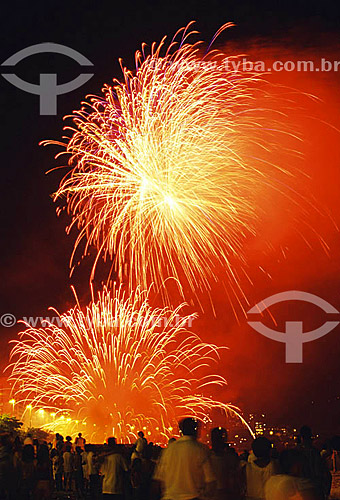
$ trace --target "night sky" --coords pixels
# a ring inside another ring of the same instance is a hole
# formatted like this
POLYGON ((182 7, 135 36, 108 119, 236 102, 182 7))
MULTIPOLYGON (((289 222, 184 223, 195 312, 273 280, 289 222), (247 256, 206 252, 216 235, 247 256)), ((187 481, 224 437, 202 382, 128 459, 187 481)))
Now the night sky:
MULTIPOLYGON (((20 91, 1 77, 1 226, 2 242, 0 314, 11 313, 18 317, 48 315, 47 308, 53 306, 62 312, 74 304, 70 284, 76 285, 79 298, 86 302, 89 296, 88 288, 89 262, 84 262, 69 279, 69 262, 75 235, 66 236, 67 215, 57 217, 51 195, 56 189, 63 174, 59 170, 46 175, 47 170, 63 164, 53 159, 58 148, 38 146, 40 140, 61 138, 64 116, 79 108, 81 100, 88 94, 99 94, 103 84, 121 76, 118 58, 122 58, 126 66, 133 68, 134 53, 143 42, 159 41, 165 33, 170 36, 193 19, 203 39, 209 41, 223 23, 233 21, 237 26, 223 33, 217 45, 237 53, 248 53, 255 59, 293 59, 300 58, 340 60, 340 6, 335 1, 201 1, 195 0, 156 2, 6 2, 1 11, 1 63, 21 49, 42 42, 59 43, 77 50, 94 63, 93 78, 80 88, 58 97, 58 112, 56 116, 39 116, 39 97, 20 91)), ((303 189, 321 210, 310 216, 309 222, 312 229, 307 236, 310 245, 305 244, 291 223, 282 219, 266 220, 258 241, 249 242, 249 264, 253 281, 246 289, 250 307, 269 295, 291 289, 306 291, 320 296, 340 310, 340 239, 337 227, 339 223, 340 139, 340 71, 324 73, 281 73, 271 77, 274 82, 317 96, 319 100, 303 98, 303 110, 292 114, 304 137, 303 147, 304 158, 299 167, 310 177, 303 189), (261 252, 261 239, 273 240, 272 254, 261 252), (313 230, 327 242, 328 250, 324 250, 313 230)), ((229 389, 220 397, 239 405, 247 411, 264 411, 273 422, 299 425, 310 423, 318 430, 340 432, 339 342, 340 326, 328 335, 304 347, 304 364, 286 365, 284 357, 284 346, 265 338, 251 330, 242 314, 237 321, 221 287, 217 286, 211 292, 216 310, 216 317, 209 310, 197 320, 197 331, 205 339, 230 348, 222 356, 220 371, 228 380, 229 389)), ((57 73, 60 84, 79 76, 78 63, 61 55, 43 54, 23 60, 15 69, 16 74, 28 82, 39 83, 39 73, 57 73)), ((326 315, 312 305, 291 303, 272 307, 279 329, 283 330, 285 319, 303 320, 307 331, 325 322, 326 315)), ((8 362, 8 341, 15 338, 20 326, 1 329, 0 345, 1 349, 0 367, 4 368, 8 362)))

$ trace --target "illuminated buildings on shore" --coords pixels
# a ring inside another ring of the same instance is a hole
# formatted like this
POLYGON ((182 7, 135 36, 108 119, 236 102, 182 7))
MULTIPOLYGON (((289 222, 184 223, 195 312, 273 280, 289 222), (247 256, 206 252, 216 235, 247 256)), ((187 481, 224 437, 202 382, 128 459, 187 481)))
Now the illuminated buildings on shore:
MULTIPOLYGON (((278 450, 284 446, 292 446, 297 443, 298 429, 285 424, 277 425, 273 425, 267 418, 265 414, 258 414, 252 413, 245 417, 253 431, 256 437, 265 437, 269 439, 278 450)), ((235 447, 239 451, 248 450, 251 448, 252 438, 245 428, 241 428, 236 422, 236 425, 231 426, 228 433, 230 444, 235 447)))

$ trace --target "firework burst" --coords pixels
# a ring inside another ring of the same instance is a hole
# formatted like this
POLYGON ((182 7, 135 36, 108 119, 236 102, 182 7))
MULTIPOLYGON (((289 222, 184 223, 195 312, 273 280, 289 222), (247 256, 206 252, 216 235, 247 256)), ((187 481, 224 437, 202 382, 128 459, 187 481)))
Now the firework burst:
POLYGON ((183 305, 174 310, 169 308, 152 309, 148 301, 148 293, 137 290, 127 297, 120 288, 112 293, 105 290, 84 311, 78 306, 59 316, 59 326, 48 322, 44 328, 28 328, 20 334, 20 340, 15 341, 11 354, 10 375, 16 400, 30 405, 33 410, 39 408, 52 413, 54 419, 44 425, 51 429, 73 429, 82 425, 85 433, 93 439, 99 440, 113 433, 122 441, 129 441, 135 437, 137 431, 143 428, 148 430, 155 441, 163 441, 171 434, 177 420, 182 417, 191 415, 203 420, 209 417, 213 409, 238 415, 237 408, 213 399, 205 394, 218 386, 225 386, 227 381, 221 376, 209 374, 212 363, 218 361, 218 347, 204 343, 188 328, 195 316, 181 316, 183 305))
POLYGON ((173 277, 194 295, 200 290, 209 290, 211 283, 224 275, 238 297, 243 294, 239 275, 247 268, 243 245, 247 237, 255 235, 258 223, 265 208, 266 193, 281 192, 283 184, 276 178, 287 173, 273 165, 270 155, 275 147, 277 124, 270 120, 263 104, 259 100, 260 93, 268 101, 268 95, 256 87, 263 80, 257 75, 240 71, 235 59, 210 50, 201 56, 201 43, 188 43, 188 28, 179 32, 166 49, 164 39, 159 45, 153 44, 147 55, 145 46, 136 55, 136 69, 133 73, 123 67, 124 82, 114 81, 113 86, 104 86, 102 97, 92 97, 72 117, 74 125, 67 128, 71 134, 65 143, 55 142, 65 148, 71 169, 61 183, 54 199, 65 199, 67 208, 73 218, 70 228, 77 226, 79 230, 75 251, 81 242, 85 242, 84 255, 92 245, 97 251, 93 274, 100 256, 112 259, 121 280, 127 276, 131 290, 139 285, 145 290, 152 281, 161 286, 168 277, 173 277))

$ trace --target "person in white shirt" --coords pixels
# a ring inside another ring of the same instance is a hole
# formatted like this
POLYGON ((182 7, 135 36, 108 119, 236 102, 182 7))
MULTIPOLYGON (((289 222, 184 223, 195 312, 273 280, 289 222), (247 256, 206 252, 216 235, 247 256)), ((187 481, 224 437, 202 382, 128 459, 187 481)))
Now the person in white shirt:
POLYGON ((143 458, 143 454, 147 445, 147 441, 142 431, 138 431, 138 438, 135 443, 134 446, 134 450, 131 456, 131 461, 132 463, 134 459, 138 458, 142 459, 143 458))
POLYGON ((104 499, 118 499, 123 497, 124 489, 124 472, 128 472, 128 467, 126 462, 122 455, 119 452, 116 444, 116 440, 113 436, 108 439, 108 451, 99 457, 99 461, 103 463, 100 468, 100 471, 103 476, 103 480, 102 491, 104 499))
POLYGON ((271 476, 275 474, 277 470, 277 466, 275 461, 271 459, 271 443, 266 437, 259 437, 254 440, 252 444, 252 449, 255 456, 253 460, 246 463, 246 500, 264 500, 265 496, 265 485, 271 476))
POLYGON ((269 478, 265 485, 265 500, 321 500, 321 498, 318 494, 317 490, 313 485, 311 481, 306 478, 302 477, 304 464, 304 456, 300 449, 286 449, 280 455, 280 465, 281 473, 273 476, 269 478))
POLYGON ((197 441, 198 425, 198 420, 191 418, 185 418, 179 425, 182 436, 165 449, 163 451, 154 475, 154 480, 160 483, 163 500, 187 500, 200 499, 204 497, 210 497, 216 485, 216 478, 212 468, 210 457, 210 453, 207 447, 197 441))

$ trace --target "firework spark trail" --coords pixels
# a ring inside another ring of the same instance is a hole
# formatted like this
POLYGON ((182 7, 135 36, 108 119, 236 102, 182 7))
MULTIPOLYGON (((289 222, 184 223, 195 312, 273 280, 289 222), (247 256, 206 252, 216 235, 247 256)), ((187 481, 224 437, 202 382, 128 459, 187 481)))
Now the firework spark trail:
POLYGON ((69 163, 71 169, 62 182, 54 200, 63 198, 73 219, 70 228, 77 225, 79 232, 71 262, 80 243, 85 240, 84 256, 92 245, 98 250, 93 272, 100 256, 112 259, 121 280, 127 274, 131 290, 139 285, 146 290, 152 281, 161 287, 165 279, 173 277, 195 294, 200 290, 209 290, 212 281, 216 281, 222 269, 236 296, 241 298, 242 290, 239 275, 247 272, 243 244, 247 237, 256 233, 267 191, 282 191, 282 181, 276 183, 275 176, 289 174, 273 164, 271 157, 265 156, 275 148, 275 135, 279 126, 269 119, 264 106, 259 109, 258 92, 255 84, 262 79, 258 75, 227 68, 232 58, 215 51, 208 51, 204 57, 200 56, 201 42, 191 44, 186 40, 190 34, 187 26, 177 46, 176 35, 166 50, 165 39, 158 45, 153 44, 148 55, 145 46, 136 55, 136 70, 134 74, 123 67, 124 82, 114 81, 113 86, 104 86, 102 97, 92 97, 73 117, 74 126, 66 127, 72 135, 63 143, 51 141, 44 142, 62 145, 70 156, 69 163), (240 271, 231 263, 236 258, 240 271))
POLYGON ((187 330, 186 326, 196 315, 180 317, 184 304, 173 311, 169 308, 153 309, 149 305, 147 293, 139 290, 126 297, 121 288, 112 293, 106 290, 83 311, 77 306, 61 316, 62 328, 48 322, 45 328, 28 328, 20 334, 20 340, 15 341, 11 354, 10 375, 9 380, 13 382, 13 393, 17 401, 54 412, 55 417, 48 427, 61 429, 61 415, 68 414, 70 423, 74 428, 74 421, 87 422, 87 431, 95 425, 98 430, 91 438, 102 439, 113 430, 123 442, 133 439, 138 429, 146 427, 152 431, 154 439, 163 439, 172 434, 169 430, 180 417, 194 415, 203 420, 216 408, 228 413, 239 415, 236 407, 217 401, 204 395, 206 391, 227 384, 223 377, 209 373, 212 363, 218 361, 219 350, 215 345, 203 343, 194 333, 187 330))

